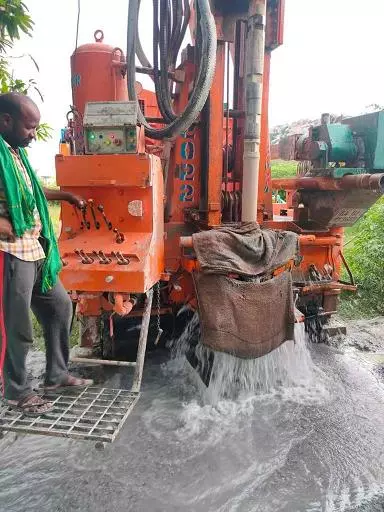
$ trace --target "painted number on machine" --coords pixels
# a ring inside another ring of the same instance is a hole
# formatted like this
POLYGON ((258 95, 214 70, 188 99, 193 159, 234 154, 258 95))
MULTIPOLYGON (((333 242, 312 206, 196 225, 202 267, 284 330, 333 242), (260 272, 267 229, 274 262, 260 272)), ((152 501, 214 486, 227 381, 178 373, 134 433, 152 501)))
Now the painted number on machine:
POLYGON ((179 179, 185 181, 192 181, 194 180, 195 168, 193 164, 181 164, 180 167, 179 175, 179 179))
POLYGON ((180 201, 185 202, 191 202, 193 201, 194 191, 194 187, 191 185, 183 184, 181 187, 180 201))
POLYGON ((194 158, 195 154, 195 147, 193 142, 189 141, 182 143, 181 150, 181 155, 184 160, 191 160, 194 158))
MULTIPOLYGON (((194 186, 185 182, 189 182, 194 180, 195 170, 195 166, 188 162, 194 159, 195 155, 195 143, 191 140, 187 140, 181 144, 181 163, 179 167, 179 179, 183 182, 180 187, 180 191, 179 200, 182 202, 193 202, 194 198, 194 186)), ((194 130, 187 131, 183 135, 186 139, 194 137, 194 130)))

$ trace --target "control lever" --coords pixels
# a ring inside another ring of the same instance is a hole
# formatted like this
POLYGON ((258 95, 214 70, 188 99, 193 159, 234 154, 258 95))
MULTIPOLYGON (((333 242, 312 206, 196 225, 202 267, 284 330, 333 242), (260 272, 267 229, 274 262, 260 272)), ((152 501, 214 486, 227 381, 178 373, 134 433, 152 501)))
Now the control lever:
POLYGON ((91 212, 95 226, 95 227, 98 231, 100 228, 100 223, 96 218, 95 212, 94 209, 94 203, 93 199, 89 199, 88 202, 91 212))
POLYGON ((84 251, 85 250, 81 250, 80 253, 80 254, 84 259, 84 263, 87 264, 92 264, 94 262, 93 258, 87 255, 84 251))
POLYGON ((121 265, 126 265, 130 264, 130 260, 126 258, 119 252, 112 252, 111 255, 116 258, 118 264, 121 265))
POLYGON ((112 259, 108 257, 100 250, 98 254, 102 259, 101 265, 102 264, 110 264, 112 261, 112 259))
POLYGON ((103 252, 104 251, 98 251, 98 253, 95 249, 92 253, 98 259, 100 264, 107 265, 105 264, 109 264, 113 261, 109 258, 107 258, 103 252))
POLYGON ((83 250, 76 249, 75 251, 74 251, 77 256, 79 256, 80 259, 82 264, 91 264, 94 262, 93 258, 92 258, 85 254, 83 250))
POLYGON ((86 213, 87 206, 86 205, 81 209, 83 220, 83 222, 87 229, 90 230, 90 223, 88 220, 87 222, 86 213))
POLYGON ((80 224, 80 227, 83 231, 84 227, 84 223, 83 220, 80 219, 78 211, 78 209, 75 205, 73 206, 75 213, 76 217, 80 224))
POLYGON ((99 263, 102 263, 103 259, 101 258, 96 250, 95 250, 91 252, 93 253, 92 254, 98 259, 99 263))
POLYGON ((124 242, 125 238, 123 233, 119 232, 117 228, 114 228, 113 230, 116 235, 116 243, 120 244, 124 242))
POLYGON ((113 226, 112 227, 112 222, 110 222, 107 218, 105 214, 103 205, 99 204, 97 208, 100 213, 101 213, 106 224, 109 230, 112 230, 113 226))

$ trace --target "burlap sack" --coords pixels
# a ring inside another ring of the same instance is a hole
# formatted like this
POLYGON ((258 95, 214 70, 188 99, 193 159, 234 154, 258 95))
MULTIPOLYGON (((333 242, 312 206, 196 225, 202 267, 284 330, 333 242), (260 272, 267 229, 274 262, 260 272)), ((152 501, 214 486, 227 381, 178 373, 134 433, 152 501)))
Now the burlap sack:
POLYGON ((285 272, 263 283, 241 281, 229 278, 223 275, 218 275, 202 273, 195 273, 194 278, 198 302, 201 327, 201 342, 212 350, 225 352, 241 358, 256 358, 261 357, 275 349, 288 340, 293 340, 295 318, 292 291, 292 280, 290 272, 285 272))

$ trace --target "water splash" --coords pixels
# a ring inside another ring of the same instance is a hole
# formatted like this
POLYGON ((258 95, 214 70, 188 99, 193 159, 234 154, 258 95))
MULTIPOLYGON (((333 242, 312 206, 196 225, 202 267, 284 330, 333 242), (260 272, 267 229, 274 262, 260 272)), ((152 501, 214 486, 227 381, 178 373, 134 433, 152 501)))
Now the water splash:
POLYGON ((308 348, 303 324, 295 324, 295 341, 288 341, 269 354, 257 359, 243 360, 225 353, 215 353, 211 382, 208 391, 212 401, 225 397, 233 398, 240 393, 246 392, 250 393, 267 394, 279 389, 295 386, 307 386, 313 382, 314 366, 308 348))
MULTIPOLYGON (((315 382, 315 369, 308 347, 304 324, 295 324, 295 340, 286 342, 273 352, 257 359, 240 359, 226 353, 215 352, 210 383, 207 388, 201 387, 204 401, 215 405, 222 399, 236 399, 247 394, 267 394, 293 387, 308 388, 315 382)), ((172 342, 171 347, 175 369, 180 370, 180 365, 184 364, 185 356, 191 346, 195 346, 195 354, 203 374, 210 361, 211 351, 198 342, 200 333, 198 315, 195 314, 180 337, 172 342)))

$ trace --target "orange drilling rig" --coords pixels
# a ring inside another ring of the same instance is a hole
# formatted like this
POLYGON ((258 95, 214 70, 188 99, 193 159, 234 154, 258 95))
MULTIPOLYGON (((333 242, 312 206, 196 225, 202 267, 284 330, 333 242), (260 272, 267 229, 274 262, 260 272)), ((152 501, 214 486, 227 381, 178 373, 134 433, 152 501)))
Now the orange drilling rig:
MULTIPOLYGON (((356 290, 353 278, 347 283, 341 281, 341 267, 346 264, 343 255, 343 227, 355 223, 381 195, 384 188, 384 119, 381 113, 331 124, 326 117, 304 137, 295 140, 295 158, 304 162, 301 174, 293 180, 271 180, 268 105, 271 53, 283 43, 284 0, 153 0, 153 54, 150 59, 143 50, 138 29, 140 0, 129 0, 127 51, 104 44, 102 31, 95 32, 95 43, 77 47, 71 59, 73 102, 56 160, 57 185, 87 199, 87 207, 80 212, 67 205, 62 206, 60 246, 63 263, 61 277, 75 304, 81 327, 80 342, 72 356, 73 361, 133 366, 135 370, 133 390, 140 390, 148 333, 158 342, 165 325, 162 320, 183 309, 195 310, 198 305, 193 277, 203 271, 194 246, 195 234, 258 223, 262 231, 295 233, 300 253, 272 269, 270 278, 288 271, 302 317, 326 318, 336 311, 338 297, 342 290, 356 290), (273 205, 273 190, 287 190, 288 205, 273 205), (154 91, 144 90, 137 78, 140 73, 151 76, 154 91), (136 361, 127 361, 120 351, 122 345, 135 347, 136 361), (189 33, 192 43, 181 48, 189 33), (235 79, 230 83, 231 70, 235 79)), ((274 314, 266 303, 264 316, 274 314)))

